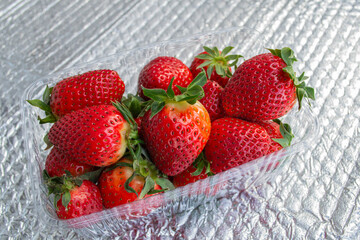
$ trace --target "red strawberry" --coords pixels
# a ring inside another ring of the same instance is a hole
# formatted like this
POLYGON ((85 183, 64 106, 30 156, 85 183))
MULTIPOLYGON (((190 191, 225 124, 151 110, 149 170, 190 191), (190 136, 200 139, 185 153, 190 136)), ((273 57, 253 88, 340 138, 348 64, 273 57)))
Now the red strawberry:
POLYGON ((89 106, 106 104, 111 105, 111 102, 120 101, 124 92, 125 88, 124 82, 121 79, 116 71, 110 70, 95 70, 61 80, 52 88, 46 88, 43 97, 43 101, 39 100, 28 100, 29 103, 40 108, 46 112, 46 118, 40 119, 40 123, 54 122, 59 118, 69 113, 89 106))
POLYGON ((119 163, 127 163, 131 165, 129 166, 119 166, 109 171, 105 170, 101 175, 98 183, 103 201, 104 208, 110 208, 137 200, 140 193, 144 187, 145 181, 144 177, 140 176, 134 176, 133 179, 129 179, 133 176, 134 170, 131 166, 133 162, 133 161, 124 158, 119 161, 119 163), (132 192, 128 192, 125 187, 128 180, 131 181, 127 184, 137 193, 132 192))
POLYGON ((294 105, 298 97, 299 109, 301 106, 301 101, 303 97, 314 99, 314 88, 306 87, 304 81, 307 77, 302 74, 297 78, 292 67, 293 62, 296 61, 293 51, 289 48, 270 50, 272 53, 261 54, 247 60, 237 68, 229 83, 224 90, 222 101, 223 107, 227 115, 233 117, 237 117, 253 121, 260 121, 276 119, 286 114, 294 105))
POLYGON ((271 139, 265 130, 257 124, 248 122, 234 118, 223 118, 215 120, 212 124, 211 135, 205 149, 205 155, 210 164, 211 169, 215 174, 248 162, 259 157, 266 155, 270 147, 271 139))
POLYGON ((77 178, 73 178, 67 175, 63 175, 60 177, 50 177, 45 169, 43 172, 43 178, 45 183, 48 188, 49 194, 54 194, 54 203, 58 217, 61 219, 67 219, 74 218, 90 214, 96 212, 100 211, 103 209, 101 196, 98 188, 95 184, 88 180, 83 180, 78 177, 77 178))
POLYGON ((180 91, 174 86, 177 85, 184 87, 187 87, 193 79, 192 74, 187 66, 177 58, 165 56, 161 56, 154 59, 147 64, 141 71, 139 76, 138 93, 141 97, 145 97, 142 91, 142 87, 150 89, 158 88, 166 90, 172 78, 174 78, 174 84, 173 91, 174 89, 175 94, 180 94, 180 91))
POLYGON ((59 176, 66 174, 65 170, 70 172, 72 176, 79 176, 87 172, 95 171, 95 167, 86 164, 80 163, 69 158, 64 154, 59 151, 55 148, 52 148, 51 152, 50 153, 47 157, 45 165, 45 169, 48 173, 50 177, 59 176))
POLYGON ((193 183, 199 180, 207 178, 209 176, 213 175, 213 174, 210 169, 210 165, 208 161, 204 158, 203 153, 201 153, 194 163, 184 171, 181 173, 177 175, 172 178, 172 181, 175 187, 185 186, 186 185, 190 183, 193 183))
POLYGON ((174 187, 170 181, 162 176, 149 160, 138 160, 134 161, 126 158, 123 158, 113 166, 111 166, 104 170, 99 179, 99 186, 103 200, 103 203, 106 208, 110 208, 156 194, 160 189, 169 190, 174 189, 174 187))
POLYGON ((268 121, 258 122, 258 124, 264 128, 267 132, 272 140, 270 144, 270 147, 268 153, 269 154, 291 145, 292 138, 294 137, 288 124, 284 124, 278 119, 272 121, 268 121))
POLYGON ((224 114, 221 103, 221 94, 223 90, 223 88, 217 83, 213 81, 209 80, 208 80, 206 84, 203 87, 205 95, 202 99, 199 100, 204 106, 207 110, 209 114, 211 121, 213 121, 219 118, 224 117, 224 114))
POLYGON ((63 202, 64 194, 57 202, 57 208, 56 213, 60 219, 68 219, 86 215, 96 212, 100 211, 103 209, 101 196, 98 188, 95 184, 85 179, 79 187, 76 186, 69 191, 71 197, 67 207, 63 207, 63 202))
POLYGON ((88 164, 94 166, 107 166, 116 162, 124 155, 127 145, 126 138, 130 131, 129 124, 124 120, 123 116, 114 106, 108 105, 96 105, 72 112, 66 115, 54 124, 51 128, 48 136, 51 143, 59 150, 63 152, 70 158, 82 163, 88 164))
POLYGON ((179 88, 183 94, 175 96, 172 87, 173 79, 170 83, 167 92, 156 89, 143 89, 144 94, 148 97, 154 100, 151 106, 151 111, 146 112, 142 120, 142 132, 143 138, 152 160, 160 171, 170 176, 179 174, 191 165, 202 151, 210 135, 210 118, 208 113, 204 106, 196 100, 204 96, 202 87, 206 82, 206 78, 205 73, 200 73, 187 88, 179 88))
POLYGON ((231 76, 231 66, 234 66, 237 62, 241 55, 227 55, 234 47, 227 47, 221 52, 215 47, 211 49, 205 46, 204 46, 205 51, 196 56, 190 66, 190 70, 194 77, 195 77, 202 71, 202 67, 207 73, 208 79, 217 82, 220 86, 225 87, 228 81, 231 76), (235 60, 230 65, 229 61, 231 60, 235 60))

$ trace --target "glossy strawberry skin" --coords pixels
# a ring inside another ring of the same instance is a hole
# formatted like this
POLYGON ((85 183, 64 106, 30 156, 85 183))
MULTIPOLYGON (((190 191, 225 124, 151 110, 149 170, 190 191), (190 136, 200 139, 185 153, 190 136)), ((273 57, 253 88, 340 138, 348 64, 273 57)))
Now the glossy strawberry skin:
POLYGON ((200 174, 196 176, 194 176, 190 175, 196 171, 196 169, 195 167, 191 165, 191 166, 181 173, 177 175, 172 177, 172 181, 175 187, 179 187, 184 186, 188 184, 193 183, 199 180, 207 178, 209 176, 205 173, 206 171, 206 169, 203 170, 200 174))
POLYGON ((238 67, 228 84, 225 88, 223 93, 222 102, 225 113, 229 116, 243 119, 251 121, 260 121, 276 119, 284 115, 291 110, 296 101, 296 89, 294 84, 287 73, 282 70, 287 65, 281 58, 270 53, 265 53, 247 60, 238 67))
POLYGON ((179 174, 191 165, 204 148, 210 134, 211 125, 209 116, 207 111, 201 103, 197 101, 193 106, 185 102, 178 103, 168 103, 160 112, 150 119, 150 110, 145 114, 142 120, 142 135, 147 148, 154 163, 158 168, 162 172, 169 176, 173 176, 179 174))
POLYGON ((59 150, 63 152, 70 158, 82 163, 94 166, 108 166, 118 161, 123 155, 127 146, 125 138, 130 128, 128 123, 124 119, 120 112, 114 106, 108 105, 97 105, 75 111, 66 115, 54 124, 49 131, 49 140, 59 150))
MULTIPOLYGON (((261 122, 256 122, 265 129, 269 135, 271 139, 277 139, 283 138, 283 137, 280 131, 280 126, 278 123, 271 121, 265 121, 261 122)), ((280 144, 272 140, 271 140, 270 147, 268 153, 269 154, 279 150, 283 148, 280 144)))
POLYGON ((257 124, 248 122, 234 118, 222 118, 213 122, 212 125, 211 134, 208 142, 205 148, 205 154, 206 158, 210 163, 211 170, 215 173, 218 173, 243 164, 267 154, 270 146, 271 140, 265 129, 257 124))
POLYGON ((125 85, 116 71, 110 70, 95 70, 64 79, 57 83, 53 89, 50 101, 50 106, 52 111, 57 117, 61 117, 71 112, 87 107, 95 105, 111 104, 114 101, 120 101, 123 95, 125 89, 125 85))
POLYGON ((221 96, 223 89, 218 83, 210 80, 208 80, 204 87, 203 87, 205 95, 202 99, 199 100, 207 110, 211 119, 211 121, 213 121, 219 118, 224 117, 224 113, 222 107, 221 100, 221 96))
POLYGON ((143 98, 147 98, 143 95, 142 91, 142 87, 151 89, 158 88, 166 90, 172 78, 174 77, 173 88, 176 95, 180 94, 180 92, 176 85, 187 87, 191 82, 193 80, 193 76, 188 67, 182 62, 177 58, 165 56, 161 56, 154 59, 147 64, 141 71, 139 77, 138 94, 143 98))
MULTIPOLYGON (((229 77, 223 77, 217 74, 215 70, 215 68, 210 77, 208 76, 209 79, 216 82, 222 87, 224 88, 227 84, 229 80, 229 77)), ((199 66, 203 63, 204 63, 205 60, 196 58, 195 57, 192 63, 191 62, 190 70, 194 78, 195 77, 203 70, 200 68, 196 68, 199 66)), ((206 66, 203 68, 206 72, 208 67, 208 66, 206 66)), ((209 54, 205 51, 201 53, 199 54, 209 54)), ((231 71, 231 68, 228 69, 231 71)))
MULTIPOLYGON (((130 178, 134 171, 131 167, 123 166, 119 166, 112 170, 107 171, 105 168, 99 179, 99 183, 98 183, 103 201, 104 208, 111 208, 123 204, 127 203, 132 202, 138 199, 137 195, 134 193, 130 193, 125 190, 125 183, 128 178, 130 178)), ((139 176, 135 176, 133 180, 129 184, 130 188, 131 186, 139 195, 143 188, 145 181, 143 177, 139 176)), ((132 161, 124 158, 118 162, 123 162, 132 164, 132 161)))
POLYGON ((80 187, 76 187, 70 190, 71 198, 66 210, 62 203, 62 198, 57 203, 57 208, 56 213, 60 219, 69 219, 78 217, 101 211, 103 209, 101 196, 98 188, 95 184, 85 179, 80 187))
POLYGON ((65 170, 69 171, 70 172, 72 176, 76 177, 88 172, 96 170, 95 169, 95 167, 82 163, 80 163, 71 159, 61 152, 55 148, 52 148, 48 156, 47 157, 45 164, 45 169, 48 173, 50 177, 59 176, 66 174, 65 170))

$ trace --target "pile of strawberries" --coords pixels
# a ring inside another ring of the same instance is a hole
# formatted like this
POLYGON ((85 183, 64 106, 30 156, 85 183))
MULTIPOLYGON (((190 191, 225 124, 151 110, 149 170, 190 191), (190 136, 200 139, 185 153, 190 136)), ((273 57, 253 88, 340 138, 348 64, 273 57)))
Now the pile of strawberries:
POLYGON ((59 218, 67 219, 89 214, 147 197, 185 185, 240 165, 290 145, 293 136, 289 125, 283 123, 278 119, 290 111, 298 100, 300 109, 302 98, 314 99, 314 89, 306 86, 304 73, 297 77, 292 67, 296 59, 291 48, 276 49, 249 59, 236 67, 241 55, 228 55, 233 47, 227 47, 220 51, 216 48, 203 47, 205 51, 195 57, 190 68, 178 59, 166 56, 157 57, 144 66, 139 75, 137 95, 124 96, 125 86, 118 73, 112 70, 95 70, 61 80, 53 87, 45 89, 42 100, 27 100, 31 104, 45 111, 45 118, 39 118, 40 124, 53 123, 44 140, 51 151, 47 157, 43 177, 50 194, 54 196, 54 204, 59 218))

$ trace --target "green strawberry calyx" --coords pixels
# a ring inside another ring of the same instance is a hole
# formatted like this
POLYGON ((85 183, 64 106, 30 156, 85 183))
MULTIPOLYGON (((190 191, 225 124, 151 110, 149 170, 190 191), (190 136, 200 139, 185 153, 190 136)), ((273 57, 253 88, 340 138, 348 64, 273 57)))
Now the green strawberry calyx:
POLYGON ((288 65, 282 70, 287 73, 288 73, 290 77, 293 81, 296 88, 296 95, 299 103, 299 107, 298 109, 300 110, 302 106, 302 99, 305 98, 307 99, 309 105, 311 106, 309 99, 315 100, 315 93, 314 88, 306 86, 304 80, 308 79, 304 72, 298 77, 297 77, 295 72, 293 68, 293 63, 297 60, 294 54, 293 50, 288 47, 285 47, 281 49, 268 49, 272 54, 279 57, 284 60, 284 62, 288 65))
POLYGON ((294 136, 291 129, 290 125, 286 123, 283 123, 280 119, 276 119, 272 121, 277 122, 275 123, 279 124, 280 130, 280 132, 283 138, 277 138, 279 139, 273 138, 272 139, 272 140, 278 143, 284 148, 290 146, 293 138, 294 138, 294 136))
POLYGON ((46 118, 40 118, 42 117, 38 116, 39 123, 42 124, 49 123, 53 123, 57 121, 58 119, 58 117, 52 113, 52 111, 50 107, 50 98, 53 88, 54 87, 49 88, 48 85, 47 85, 43 94, 42 99, 43 100, 38 99, 28 100, 26 101, 33 106, 37 107, 44 111, 46 116, 44 117, 46 118))
POLYGON ((234 47, 230 46, 226 47, 220 52, 217 47, 210 48, 206 46, 202 46, 206 52, 207 53, 200 54, 194 57, 205 61, 196 68, 200 69, 205 67, 206 65, 208 67, 206 72, 209 79, 214 69, 218 75, 222 77, 229 77, 233 76, 229 68, 235 66, 235 70, 237 67, 237 63, 239 59, 244 57, 241 55, 227 55, 234 47), (233 61, 230 63, 228 62, 233 61))
POLYGON ((148 103, 148 106, 143 110, 146 111, 151 109, 151 114, 150 118, 154 117, 158 113, 163 109, 166 103, 175 102, 181 102, 185 101, 192 105, 205 96, 204 91, 202 87, 206 84, 207 80, 205 71, 200 72, 186 88, 176 85, 176 87, 180 90, 181 94, 176 96, 172 88, 174 78, 172 78, 167 90, 159 89, 148 89, 143 87, 143 94, 151 99, 148 103))
POLYGON ((104 168, 100 168, 94 171, 85 173, 85 174, 75 177, 73 177, 69 171, 65 170, 66 175, 50 177, 47 171, 43 169, 43 178, 44 182, 47 187, 48 191, 48 195, 54 194, 54 208, 58 210, 57 203, 60 199, 63 206, 64 206, 66 210, 71 200, 71 196, 70 191, 75 188, 81 186, 84 180, 88 180, 93 182, 93 184, 97 182, 100 175, 104 168))
POLYGON ((193 176, 197 176, 201 174, 205 167, 205 175, 206 173, 209 177, 210 176, 214 175, 210 168, 210 164, 206 159, 203 152, 202 151, 192 164, 195 169, 196 167, 196 171, 190 174, 193 176))
POLYGON ((161 173, 151 161, 149 155, 143 145, 144 143, 140 138, 138 132, 138 127, 136 122, 133 117, 132 112, 128 108, 125 103, 114 102, 113 105, 118 109, 125 119, 129 124, 131 129, 126 139, 127 143, 127 151, 125 157, 133 160, 132 164, 121 162, 115 164, 106 170, 107 171, 115 168, 119 166, 124 166, 131 167, 134 171, 131 177, 126 180, 125 184, 125 190, 130 193, 135 193, 140 199, 149 194, 171 190, 175 188, 165 174, 161 173), (136 175, 142 176, 145 180, 145 184, 142 190, 139 195, 129 184, 136 175), (161 187, 161 190, 155 190, 155 183, 161 187))

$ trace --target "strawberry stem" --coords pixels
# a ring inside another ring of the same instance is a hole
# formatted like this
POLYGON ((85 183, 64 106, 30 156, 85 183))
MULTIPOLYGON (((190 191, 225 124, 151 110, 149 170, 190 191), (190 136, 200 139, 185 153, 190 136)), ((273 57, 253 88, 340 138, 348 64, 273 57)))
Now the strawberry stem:
POLYGON ((227 55, 233 48, 232 46, 228 46, 226 47, 220 52, 217 47, 210 48, 206 46, 203 46, 204 50, 208 53, 206 54, 199 54, 199 55, 194 58, 196 58, 204 60, 205 61, 196 68, 200 69, 198 68, 203 68, 206 66, 208 67, 206 72, 209 79, 210 79, 212 72, 215 70, 218 75, 222 77, 231 77, 232 75, 231 71, 228 69, 236 65, 239 59, 244 57, 241 55, 227 55), (229 62, 232 61, 231 63, 229 62))

